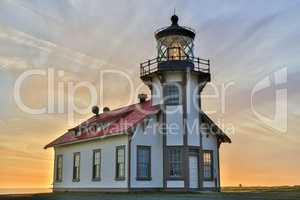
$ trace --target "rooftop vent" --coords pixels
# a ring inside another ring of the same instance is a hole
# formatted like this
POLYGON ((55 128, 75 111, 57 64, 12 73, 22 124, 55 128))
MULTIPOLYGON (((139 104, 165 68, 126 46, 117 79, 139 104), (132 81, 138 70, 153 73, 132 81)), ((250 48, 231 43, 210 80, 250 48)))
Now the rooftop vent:
POLYGON ((93 106, 92 108, 92 112, 96 115, 100 114, 99 113, 99 107, 97 106, 93 106))
POLYGON ((103 113, 110 111, 110 108, 108 107, 104 107, 103 109, 103 113))

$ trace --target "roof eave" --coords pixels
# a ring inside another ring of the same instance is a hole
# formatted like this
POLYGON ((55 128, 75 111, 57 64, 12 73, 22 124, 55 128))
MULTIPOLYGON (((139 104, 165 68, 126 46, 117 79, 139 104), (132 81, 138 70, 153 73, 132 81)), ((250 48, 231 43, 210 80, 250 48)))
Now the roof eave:
POLYGON ((205 118, 205 121, 206 119, 208 123, 213 124, 214 128, 215 126, 217 130, 212 132, 212 133, 216 135, 216 137, 220 138, 221 139, 221 143, 232 143, 232 142, 228 135, 221 130, 223 129, 221 129, 215 124, 213 120, 211 120, 203 111, 202 114, 205 118))
POLYGON ((221 139, 221 143, 232 143, 231 139, 224 133, 224 136, 223 134, 221 135, 217 134, 216 136, 221 139))
POLYGON ((51 143, 45 146, 44 149, 55 147, 65 146, 68 145, 80 143, 84 142, 88 142, 90 141, 104 139, 110 137, 123 135, 127 135, 129 133, 126 131, 120 131, 122 132, 118 132, 107 134, 108 135, 99 136, 91 138, 78 140, 74 141, 66 142, 64 143, 51 145, 51 143))

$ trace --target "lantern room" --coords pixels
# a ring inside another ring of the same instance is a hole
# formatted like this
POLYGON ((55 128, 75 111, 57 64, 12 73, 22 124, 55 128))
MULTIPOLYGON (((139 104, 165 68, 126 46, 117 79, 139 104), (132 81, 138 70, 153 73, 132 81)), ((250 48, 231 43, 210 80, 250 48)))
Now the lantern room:
POLYGON ((195 57, 194 56, 193 49, 194 47, 193 42, 195 35, 195 31, 194 31, 190 28, 185 27, 181 26, 178 25, 178 18, 175 14, 171 18, 172 23, 171 26, 163 28, 160 29, 155 32, 155 36, 157 41, 157 53, 159 61, 176 60, 184 60, 195 57))
POLYGON ((140 74, 141 79, 147 81, 158 72, 177 71, 190 71, 197 74, 201 80, 205 82, 210 81, 210 63, 208 59, 204 59, 194 56, 194 45, 195 31, 192 29, 178 24, 179 19, 177 15, 173 15, 171 18, 171 25, 169 26, 158 29, 154 34, 157 42, 157 57, 148 60, 140 64, 141 69, 140 74))

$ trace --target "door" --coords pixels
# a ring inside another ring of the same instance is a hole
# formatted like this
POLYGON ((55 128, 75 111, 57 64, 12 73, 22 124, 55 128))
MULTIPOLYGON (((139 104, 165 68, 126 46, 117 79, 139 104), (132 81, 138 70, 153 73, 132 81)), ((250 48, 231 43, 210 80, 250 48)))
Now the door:
POLYGON ((189 188, 198 188, 198 160, 197 156, 189 156, 189 188))

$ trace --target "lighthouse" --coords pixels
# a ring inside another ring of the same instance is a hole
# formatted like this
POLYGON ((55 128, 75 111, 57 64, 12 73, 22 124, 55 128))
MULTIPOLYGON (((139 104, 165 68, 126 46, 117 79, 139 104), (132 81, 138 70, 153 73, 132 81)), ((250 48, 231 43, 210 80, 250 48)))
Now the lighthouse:
POLYGON ((47 144, 45 148, 54 147, 54 168, 53 191, 59 191, 148 191, 197 191, 208 190, 219 191, 221 186, 220 179, 220 173, 219 150, 221 143, 231 143, 230 139, 203 111, 201 107, 201 93, 206 84, 210 79, 210 60, 196 57, 194 53, 194 40, 196 35, 193 29, 179 25, 179 17, 174 14, 171 18, 171 25, 160 29, 155 32, 155 37, 157 44, 157 54, 155 58, 147 60, 140 64, 140 77, 152 92, 149 100, 145 94, 138 95, 140 102, 112 110, 106 109, 100 114, 97 106, 92 109, 93 116, 85 121, 68 130, 60 137, 47 144))

